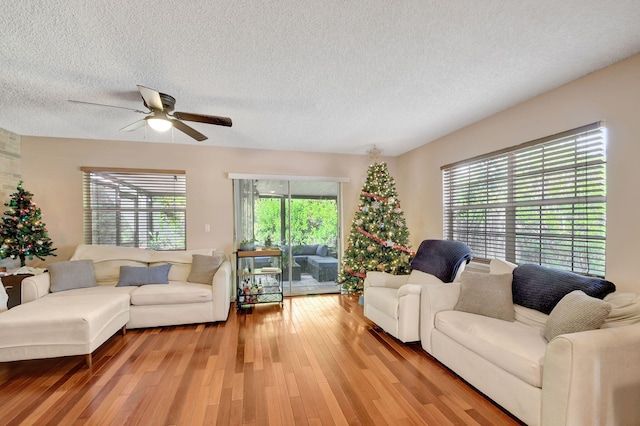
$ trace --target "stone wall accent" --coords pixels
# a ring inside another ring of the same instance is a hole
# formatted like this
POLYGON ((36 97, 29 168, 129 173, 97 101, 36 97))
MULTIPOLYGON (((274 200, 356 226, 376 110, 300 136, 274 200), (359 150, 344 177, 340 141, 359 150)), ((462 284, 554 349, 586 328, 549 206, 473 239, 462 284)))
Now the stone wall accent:
POLYGON ((3 203, 9 200, 10 195, 15 192, 18 183, 21 179, 21 139, 19 135, 0 128, 0 200, 3 203))

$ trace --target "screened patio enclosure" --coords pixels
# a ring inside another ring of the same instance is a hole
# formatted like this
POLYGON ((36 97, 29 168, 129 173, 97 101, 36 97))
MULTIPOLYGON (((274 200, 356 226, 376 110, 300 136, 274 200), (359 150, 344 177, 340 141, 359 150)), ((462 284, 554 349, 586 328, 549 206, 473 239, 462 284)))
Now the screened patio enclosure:
POLYGON ((257 247, 279 247, 283 253, 283 278, 285 295, 311 294, 339 292, 339 287, 336 282, 339 264, 339 235, 340 183, 332 181, 286 180, 285 179, 234 179, 235 213, 235 229, 236 247, 242 241, 253 241, 257 247))

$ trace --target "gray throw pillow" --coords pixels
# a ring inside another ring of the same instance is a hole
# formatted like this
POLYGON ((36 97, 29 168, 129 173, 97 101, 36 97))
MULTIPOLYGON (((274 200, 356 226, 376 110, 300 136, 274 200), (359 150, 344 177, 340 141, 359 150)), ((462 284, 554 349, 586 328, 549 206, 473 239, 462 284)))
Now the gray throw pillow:
POLYGON ((316 251, 316 255, 326 257, 328 254, 328 246, 323 244, 319 244, 316 251))
POLYGON ((499 275, 464 271, 461 276, 461 289, 459 299, 454 309, 457 310, 486 316, 508 321, 515 321, 515 316, 512 295, 512 274, 503 274, 499 275))
POLYGON ((301 250, 302 250, 301 254, 304 255, 316 255, 318 245, 317 244, 313 244, 311 245, 303 245, 301 250))
POLYGON ((190 273, 187 279, 188 282, 207 284, 212 284, 213 278, 218 269, 223 261, 223 257, 220 255, 215 255, 211 256, 194 254, 192 257, 192 261, 190 273))
POLYGON ((93 287, 97 286, 94 270, 94 265, 92 260, 76 260, 70 261, 56 262, 52 263, 47 267, 50 275, 50 292, 56 292, 81 288, 93 287))
POLYGON ((117 287, 128 286, 137 286, 151 284, 168 284, 168 274, 172 264, 166 264, 152 267, 146 267, 120 266, 120 273, 117 287))
POLYGON ((556 336, 563 334, 599 329, 604 323, 611 310, 611 305, 604 301, 590 296, 579 290, 575 290, 563 297, 554 308, 550 314, 545 327, 544 336, 547 341, 551 341, 556 336))

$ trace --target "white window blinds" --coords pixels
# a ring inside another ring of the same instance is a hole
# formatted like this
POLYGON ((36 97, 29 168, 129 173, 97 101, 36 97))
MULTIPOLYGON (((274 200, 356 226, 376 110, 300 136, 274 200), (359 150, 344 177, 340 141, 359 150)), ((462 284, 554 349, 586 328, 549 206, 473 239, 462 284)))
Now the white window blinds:
POLYGON ((138 247, 157 250, 182 250, 186 248, 186 180, 184 171, 166 170, 103 169, 83 167, 84 237, 86 244, 94 244, 138 247))
POLYGON ((475 259, 486 260, 502 258, 515 263, 534 263, 590 275, 605 276, 606 209, 606 134, 604 123, 593 124, 476 158, 443 167, 444 238, 466 242, 473 249, 475 259))

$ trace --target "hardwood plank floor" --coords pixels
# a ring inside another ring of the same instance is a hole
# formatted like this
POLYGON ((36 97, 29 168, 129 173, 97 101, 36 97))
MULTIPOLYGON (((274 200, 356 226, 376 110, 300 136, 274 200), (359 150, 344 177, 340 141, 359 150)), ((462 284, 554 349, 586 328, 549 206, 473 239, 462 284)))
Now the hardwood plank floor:
POLYGON ((125 336, 116 334, 93 354, 93 368, 86 368, 84 356, 0 363, 0 424, 82 425, 198 425, 202 424, 269 425, 519 425, 517 421, 494 405, 426 354, 418 344, 404 345, 378 329, 364 317, 356 297, 342 294, 286 298, 282 307, 278 304, 260 305, 249 311, 236 312, 232 306, 228 322, 127 331, 125 336))

